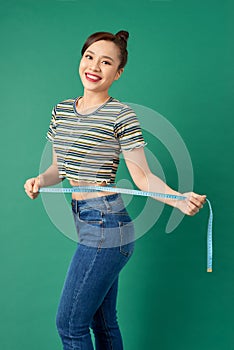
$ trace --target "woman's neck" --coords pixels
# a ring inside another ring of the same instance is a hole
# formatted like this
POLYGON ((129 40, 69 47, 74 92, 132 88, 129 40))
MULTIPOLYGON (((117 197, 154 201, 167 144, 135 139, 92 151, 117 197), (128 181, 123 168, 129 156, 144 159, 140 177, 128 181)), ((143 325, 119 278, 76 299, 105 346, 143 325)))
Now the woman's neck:
POLYGON ((102 93, 104 92, 100 93, 89 91, 84 91, 84 92, 83 96, 78 99, 76 103, 76 109, 79 113, 83 114, 87 114, 92 112, 97 109, 100 105, 104 104, 110 97, 108 94, 108 92, 102 93))
POLYGON ((86 108, 102 104, 110 98, 108 91, 99 92, 95 92, 84 90, 83 96, 81 100, 83 108, 86 108))

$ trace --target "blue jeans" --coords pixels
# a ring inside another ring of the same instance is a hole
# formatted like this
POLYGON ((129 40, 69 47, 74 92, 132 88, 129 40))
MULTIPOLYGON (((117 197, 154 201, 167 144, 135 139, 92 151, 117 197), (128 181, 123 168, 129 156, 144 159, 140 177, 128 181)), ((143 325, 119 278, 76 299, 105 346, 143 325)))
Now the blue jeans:
POLYGON ((94 348, 91 340, 90 329, 92 329, 95 337, 95 342, 96 350, 122 350, 123 346, 122 339, 117 320, 116 309, 116 305, 119 273, 128 261, 132 254, 134 249, 134 228, 133 223, 124 205, 122 198, 120 194, 113 194, 105 196, 92 198, 84 200, 76 200, 72 199, 72 210, 77 230, 79 242, 69 268, 62 292, 57 314, 56 321, 57 328, 62 341, 64 350, 93 350, 94 348))

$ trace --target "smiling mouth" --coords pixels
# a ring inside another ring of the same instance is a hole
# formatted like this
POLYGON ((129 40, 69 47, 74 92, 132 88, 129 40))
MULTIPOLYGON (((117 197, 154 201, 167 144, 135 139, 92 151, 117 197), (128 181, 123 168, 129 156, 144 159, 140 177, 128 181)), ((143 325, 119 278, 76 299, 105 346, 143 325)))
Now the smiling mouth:
POLYGON ((95 82, 99 81, 103 78, 101 78, 95 75, 93 75, 89 73, 85 73, 86 78, 88 81, 95 82))

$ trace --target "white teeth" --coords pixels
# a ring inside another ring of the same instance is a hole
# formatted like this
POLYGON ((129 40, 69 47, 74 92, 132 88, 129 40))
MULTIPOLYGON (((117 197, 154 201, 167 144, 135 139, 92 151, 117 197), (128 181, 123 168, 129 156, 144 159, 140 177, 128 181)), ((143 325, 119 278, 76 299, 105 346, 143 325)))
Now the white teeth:
POLYGON ((97 77, 89 74, 87 74, 87 78, 88 77, 94 80, 98 80, 101 79, 97 77))

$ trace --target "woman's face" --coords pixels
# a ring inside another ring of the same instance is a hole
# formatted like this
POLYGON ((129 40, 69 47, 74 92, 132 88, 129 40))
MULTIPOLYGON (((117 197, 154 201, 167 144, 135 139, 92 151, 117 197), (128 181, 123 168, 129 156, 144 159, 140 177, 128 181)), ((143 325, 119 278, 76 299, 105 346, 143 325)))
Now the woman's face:
POLYGON ((119 54, 119 49, 117 45, 110 41, 103 40, 99 40, 88 47, 84 53, 81 59, 79 67, 79 72, 81 80, 85 89, 97 92, 102 92, 107 91, 113 82, 113 81, 118 80, 123 71, 123 68, 117 70, 120 63, 119 54))

